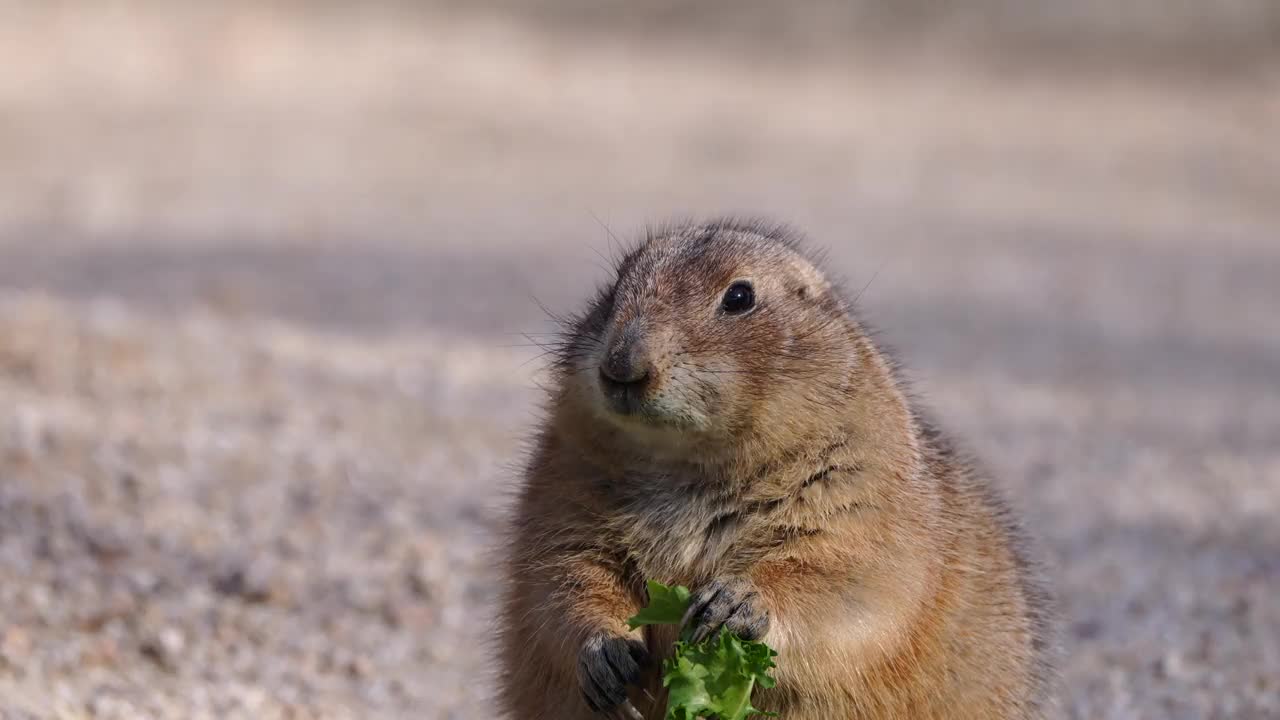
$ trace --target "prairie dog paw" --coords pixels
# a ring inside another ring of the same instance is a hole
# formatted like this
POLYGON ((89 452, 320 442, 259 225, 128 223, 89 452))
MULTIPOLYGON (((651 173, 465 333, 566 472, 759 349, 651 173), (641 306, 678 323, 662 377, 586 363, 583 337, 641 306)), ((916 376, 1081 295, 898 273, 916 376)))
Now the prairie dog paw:
POLYGON ((690 606, 681 625, 692 630, 691 641, 700 642, 717 633, 721 627, 726 627, 741 638, 748 640, 757 640, 763 637, 768 630, 770 622, 768 611, 763 607, 759 593, 752 582, 744 578, 727 577, 716 579, 705 584, 692 594, 690 606))
POLYGON ((577 673, 584 699, 594 712, 609 712, 621 706, 629 706, 627 695, 627 686, 636 684, 640 678, 642 669, 649 661, 647 650, 641 641, 631 638, 600 633, 592 636, 584 643, 579 653, 577 673))

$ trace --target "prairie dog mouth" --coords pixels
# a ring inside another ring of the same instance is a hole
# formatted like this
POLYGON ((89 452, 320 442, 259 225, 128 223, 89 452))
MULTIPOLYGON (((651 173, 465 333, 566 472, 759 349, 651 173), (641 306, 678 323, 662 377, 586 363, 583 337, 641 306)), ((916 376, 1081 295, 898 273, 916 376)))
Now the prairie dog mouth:
POLYGON ((649 375, 645 375, 635 380, 627 381, 618 381, 601 372, 599 376, 600 387, 607 406, 614 413, 626 416, 641 414, 646 402, 648 391, 652 383, 649 375))

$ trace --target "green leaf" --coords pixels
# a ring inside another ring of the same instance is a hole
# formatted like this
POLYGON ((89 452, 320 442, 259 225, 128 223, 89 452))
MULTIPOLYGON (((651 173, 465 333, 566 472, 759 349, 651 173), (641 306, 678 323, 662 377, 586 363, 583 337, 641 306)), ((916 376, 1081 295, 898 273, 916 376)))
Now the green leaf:
MULTIPOLYGON (((743 720, 754 715, 771 715, 752 706, 750 700, 754 687, 772 688, 776 681, 767 673, 775 666, 773 659, 777 654, 763 642, 744 641, 723 627, 717 635, 695 644, 682 640, 677 641, 674 655, 664 663, 663 682, 669 693, 666 720, 743 720)), ((680 624, 690 603, 690 592, 683 586, 668 587, 653 581, 648 581, 649 605, 628 621, 631 628, 654 624, 680 624)))
POLYGON ((775 666, 772 659, 777 654, 762 642, 744 641, 723 628, 718 635, 698 644, 677 641, 675 656, 664 664, 664 683, 669 691, 666 720, 696 720, 700 718, 715 718, 719 720, 742 720, 756 714, 769 715, 751 705, 750 698, 755 686, 774 687, 774 681, 767 672, 775 666))
POLYGON ((651 579, 648 583, 649 604, 637 614, 628 620, 628 625, 633 630, 644 625, 667 624, 680 624, 690 604, 690 591, 684 586, 668 587, 651 579))

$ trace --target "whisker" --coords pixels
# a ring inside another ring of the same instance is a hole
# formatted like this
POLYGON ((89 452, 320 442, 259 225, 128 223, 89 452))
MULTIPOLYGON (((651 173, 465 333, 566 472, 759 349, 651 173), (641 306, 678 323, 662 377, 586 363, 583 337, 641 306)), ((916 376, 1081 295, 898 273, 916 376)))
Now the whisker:
POLYGON ((884 265, 882 263, 880 267, 877 268, 870 279, 852 300, 851 304, 856 306, 861 299, 863 295, 869 288, 874 281, 875 281, 884 265))
MULTIPOLYGON (((624 245, 612 230, 594 211, 588 210, 588 212, 593 219, 605 232, 610 242, 610 252, 613 253, 614 249, 615 242, 619 250, 624 245)), ((620 261, 615 258, 610 261, 615 265, 620 261)))

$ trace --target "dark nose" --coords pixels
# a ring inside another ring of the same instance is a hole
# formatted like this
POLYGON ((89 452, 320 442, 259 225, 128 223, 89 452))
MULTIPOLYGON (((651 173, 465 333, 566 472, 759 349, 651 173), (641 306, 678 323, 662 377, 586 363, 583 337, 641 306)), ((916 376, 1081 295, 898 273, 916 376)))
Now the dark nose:
POLYGON ((617 337, 601 363, 600 372, 603 378, 614 383, 623 384, 637 384, 645 382, 651 374, 652 366, 642 345, 633 329, 628 329, 617 337))

